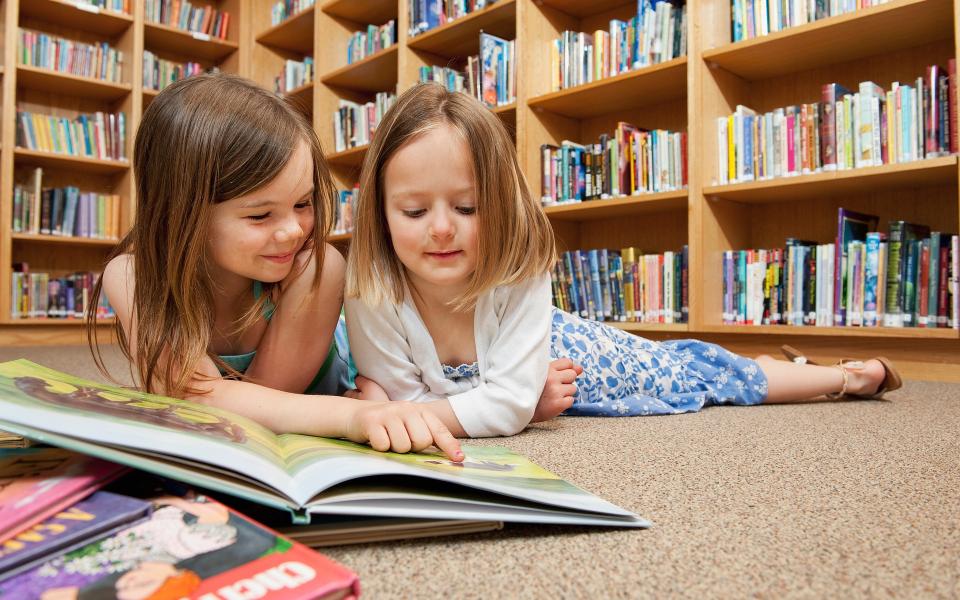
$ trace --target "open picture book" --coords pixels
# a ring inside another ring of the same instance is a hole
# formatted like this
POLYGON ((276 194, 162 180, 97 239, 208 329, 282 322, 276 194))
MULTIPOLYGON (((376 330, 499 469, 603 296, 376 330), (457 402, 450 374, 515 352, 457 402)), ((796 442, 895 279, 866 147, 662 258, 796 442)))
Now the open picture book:
POLYGON ((23 360, 0 363, 0 429, 26 438, 97 457, 290 512, 293 523, 308 523, 313 515, 342 515, 428 519, 450 519, 634 527, 649 527, 648 521, 573 485, 510 450, 501 447, 464 445, 465 461, 452 463, 442 454, 384 453, 348 441, 290 434, 278 435, 250 420, 233 413, 208 406, 84 380, 23 360))

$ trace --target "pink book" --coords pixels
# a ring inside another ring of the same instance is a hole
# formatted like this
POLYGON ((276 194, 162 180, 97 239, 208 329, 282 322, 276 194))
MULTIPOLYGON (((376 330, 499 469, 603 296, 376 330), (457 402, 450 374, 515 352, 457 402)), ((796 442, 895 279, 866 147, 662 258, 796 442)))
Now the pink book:
POLYGON ((127 470, 120 465, 57 448, 36 448, 8 452, 0 456, 0 544, 22 531, 74 504, 127 470))

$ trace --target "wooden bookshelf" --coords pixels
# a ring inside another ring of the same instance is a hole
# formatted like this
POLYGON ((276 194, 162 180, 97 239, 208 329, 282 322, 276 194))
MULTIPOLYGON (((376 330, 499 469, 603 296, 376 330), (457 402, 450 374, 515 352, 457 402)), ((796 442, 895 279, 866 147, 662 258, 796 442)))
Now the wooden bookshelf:
POLYGON ((953 3, 949 0, 892 0, 884 4, 790 28, 764 36, 705 50, 702 56, 708 63, 722 67, 727 71, 749 80, 761 80, 776 74, 792 71, 805 71, 817 66, 893 52, 927 42, 953 38, 953 3))
MULTIPOLYGON (((250 72, 249 58, 241 55, 241 38, 250 33, 245 0, 211 0, 210 5, 232 13, 227 40, 214 39, 146 21, 143 2, 133 2, 131 15, 77 4, 67 0, 6 0, 0 4, 3 48, 2 112, 4 125, 0 132, 0 228, 0 344, 62 343, 83 344, 81 319, 11 319, 11 263, 26 261, 34 272, 48 272, 56 275, 77 271, 100 271, 108 252, 117 244, 117 240, 17 233, 11 231, 13 188, 15 184, 31 184, 33 168, 43 168, 43 187, 78 186, 82 191, 118 195, 120 231, 126 231, 132 221, 135 204, 131 158, 134 136, 144 108, 159 92, 143 88, 143 50, 148 49, 164 59, 180 62, 193 61, 228 72, 250 72), (15 116, 17 110, 68 117, 100 111, 126 114, 126 160, 102 160, 17 148, 15 116), (122 81, 117 83, 18 64, 18 27, 89 43, 104 42, 123 52, 122 81)), ((101 328, 106 335, 109 320, 101 328)))
MULTIPOLYGON (((317 5, 273 27, 269 20, 271 0, 225 0, 218 4, 234 12, 228 43, 208 42, 144 23, 141 7, 132 16, 84 13, 65 0, 16 0, 3 3, 5 30, 4 116, 13 115, 22 91, 31 97, 79 86, 72 92, 108 107, 125 107, 134 114, 131 130, 156 92, 142 89, 138 48, 157 49, 178 58, 189 58, 244 74, 271 89, 286 60, 315 59, 315 82, 287 93, 314 123, 338 187, 349 190, 357 181, 366 146, 334 152, 332 116, 340 101, 367 102, 378 92, 401 92, 416 84, 421 66, 462 66, 467 56, 477 53, 480 30, 517 41, 517 102, 494 109, 515 136, 518 156, 534 195, 540 196, 540 146, 568 140, 589 144, 624 120, 645 128, 687 132, 689 186, 683 190, 545 207, 561 249, 634 246, 653 253, 690 246, 690 316, 687 324, 616 323, 622 329, 656 339, 698 337, 746 354, 775 353, 780 343, 791 342, 818 359, 885 353, 903 366, 905 376, 960 380, 960 336, 955 330, 724 325, 721 320, 719 263, 723 250, 781 246, 786 236, 833 241, 837 206, 879 215, 883 224, 890 219, 914 220, 950 231, 960 231, 960 165, 955 155, 908 163, 717 186, 716 121, 742 103, 761 112, 788 105, 819 101, 821 84, 835 81, 851 88, 861 81, 874 80, 886 89, 892 80, 907 81, 921 74, 924 67, 957 56, 959 0, 899 0, 737 43, 730 43, 730 0, 702 0, 688 5, 687 56, 573 88, 551 90, 549 44, 565 30, 592 32, 635 13, 637 3, 626 0, 500 0, 482 10, 410 39, 407 0, 318 0, 317 5), (18 11, 30 19, 96 32, 130 49, 130 89, 116 89, 14 67, 18 11), (398 44, 348 66, 345 45, 354 31, 397 20, 398 44)), ((106 189, 121 190, 132 206, 132 174, 128 164, 108 164, 18 150, 0 153, 3 192, 0 196, 0 289, 8 289, 10 260, 79 253, 81 267, 104 255, 111 241, 81 245, 9 234, 9 203, 14 175, 34 165, 96 177, 106 189)), ((15 339, 53 339, 40 331, 76 330, 39 322, 18 323, 15 339)), ((352 235, 331 235, 331 242, 346 253, 352 235)), ((9 313, 9 298, 0 294, 0 332, 9 313)), ((14 148, 14 132, 0 127, 4 149, 14 148)), ((133 216, 127 208, 123 224, 133 216)))

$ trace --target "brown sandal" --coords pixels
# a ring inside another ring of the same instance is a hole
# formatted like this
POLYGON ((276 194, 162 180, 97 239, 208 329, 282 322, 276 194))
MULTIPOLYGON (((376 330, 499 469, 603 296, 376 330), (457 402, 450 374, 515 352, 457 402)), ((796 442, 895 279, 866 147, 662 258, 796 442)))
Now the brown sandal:
MULTIPOLYGON (((846 392, 848 381, 847 369, 858 370, 864 367, 863 361, 856 359, 843 359, 835 365, 841 372, 843 377, 843 384, 840 392, 827 394, 828 399, 879 399, 887 392, 896 390, 902 387, 902 379, 890 360, 885 357, 874 357, 883 366, 885 375, 876 392, 870 395, 851 394, 846 392)), ((781 350, 788 360, 800 364, 808 364, 815 365, 819 364, 808 359, 803 353, 788 345, 782 345, 781 350)))

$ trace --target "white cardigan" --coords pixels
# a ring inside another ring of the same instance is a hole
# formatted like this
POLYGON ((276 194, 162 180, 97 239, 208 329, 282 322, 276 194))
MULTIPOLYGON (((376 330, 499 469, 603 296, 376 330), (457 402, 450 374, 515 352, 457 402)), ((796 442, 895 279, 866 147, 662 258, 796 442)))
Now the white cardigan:
POLYGON ((546 381, 552 318, 550 277, 545 275, 513 286, 498 287, 477 299, 474 321, 476 350, 480 376, 471 380, 452 381, 444 376, 434 343, 407 289, 402 305, 386 304, 373 310, 356 298, 345 300, 345 308, 350 348, 360 374, 378 383, 392 400, 423 402, 448 399, 464 431, 471 437, 512 435, 522 430, 531 419, 546 381))

